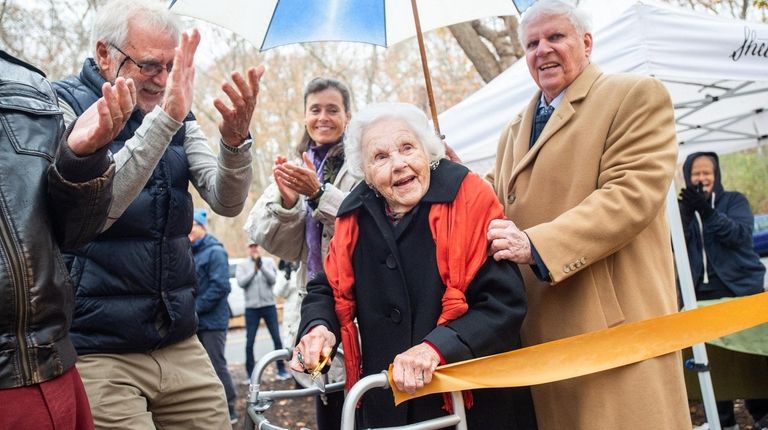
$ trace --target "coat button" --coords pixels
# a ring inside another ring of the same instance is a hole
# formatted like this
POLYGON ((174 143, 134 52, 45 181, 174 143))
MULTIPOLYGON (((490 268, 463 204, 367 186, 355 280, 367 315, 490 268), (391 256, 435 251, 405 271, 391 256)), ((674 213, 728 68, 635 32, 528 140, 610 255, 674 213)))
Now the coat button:
POLYGON ((388 255, 385 262, 386 266, 390 269, 394 269, 397 267, 396 260, 392 254, 391 254, 389 255, 388 255))
POLYGON ((584 257, 583 256, 580 260, 580 261, 582 265, 586 264, 586 258, 584 257))
POLYGON ((399 324, 402 320, 402 316, 400 310, 397 308, 393 308, 390 313, 389 317, 394 323, 399 324))
POLYGON ((570 273, 571 269, 567 265, 563 267, 563 272, 566 273, 570 273))
POLYGON ((572 272, 573 271, 577 268, 576 263, 570 263, 569 268, 572 272))
POLYGON ((513 204, 515 202, 516 198, 517 197, 513 194, 511 194, 507 196, 507 204, 513 204))

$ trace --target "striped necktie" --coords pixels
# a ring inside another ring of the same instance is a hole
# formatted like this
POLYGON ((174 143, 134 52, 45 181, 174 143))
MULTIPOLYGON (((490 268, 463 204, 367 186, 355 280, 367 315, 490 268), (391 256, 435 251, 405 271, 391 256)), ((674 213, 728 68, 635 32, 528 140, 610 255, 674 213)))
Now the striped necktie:
POLYGON ((535 144, 542 131, 555 108, 551 106, 539 106, 537 113, 534 118, 534 121, 532 129, 531 138, 529 144, 529 149, 535 144))

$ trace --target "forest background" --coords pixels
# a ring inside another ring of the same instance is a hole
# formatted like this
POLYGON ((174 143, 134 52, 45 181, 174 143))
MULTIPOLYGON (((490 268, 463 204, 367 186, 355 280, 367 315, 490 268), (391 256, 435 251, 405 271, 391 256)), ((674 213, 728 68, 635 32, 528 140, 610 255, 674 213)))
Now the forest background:
MULTIPOLYGON (((303 131, 303 89, 306 82, 317 76, 335 77, 349 83, 352 93, 352 113, 373 102, 400 101, 413 103, 429 112, 416 39, 407 40, 389 48, 349 43, 315 43, 288 46, 260 52, 248 42, 227 30, 192 19, 183 18, 186 28, 198 27, 203 35, 203 43, 196 56, 197 72, 193 109, 214 151, 218 151, 218 114, 211 104, 214 98, 221 95, 220 86, 233 70, 243 71, 252 65, 265 64, 267 70, 262 80, 257 107, 250 126, 253 138, 254 176, 245 208, 239 216, 232 218, 210 215, 210 231, 220 239, 232 257, 245 255, 247 240, 242 227, 249 211, 270 180, 273 161, 277 153, 297 158, 294 148, 303 131)), ((83 62, 94 50, 89 36, 94 12, 107 0, 1 0, 0 5, 0 48, 41 68, 53 80, 79 72, 83 62)), ((428 32, 424 37, 438 112, 446 110, 477 90, 523 56, 523 49, 516 35, 518 17, 490 17, 428 32)), ((746 194, 755 213, 768 213, 768 156, 764 147, 721 156, 724 187, 746 194)), ((721 16, 768 22, 768 0, 667 0, 672 4, 721 16)), ((206 206, 195 190, 191 189, 197 206, 206 206)))

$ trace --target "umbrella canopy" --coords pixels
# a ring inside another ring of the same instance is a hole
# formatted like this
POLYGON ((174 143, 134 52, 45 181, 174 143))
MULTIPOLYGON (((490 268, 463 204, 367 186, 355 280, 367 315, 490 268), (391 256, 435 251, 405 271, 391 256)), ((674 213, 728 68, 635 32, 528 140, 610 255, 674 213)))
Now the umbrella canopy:
POLYGON ((414 36, 418 39, 421 61, 434 128, 437 135, 441 135, 422 35, 422 31, 489 16, 514 15, 530 6, 535 0, 336 0, 317 1, 297 0, 232 0, 217 2, 206 0, 171 0, 168 7, 178 14, 194 17, 229 29, 243 37, 261 50, 296 43, 330 41, 361 42, 387 47, 414 36))
MULTIPOLYGON (((294 43, 329 41, 363 42, 387 47, 417 35, 411 0, 332 0, 318 1, 296 0, 234 0, 213 2, 209 0, 171 0, 169 6, 174 13, 200 19, 227 28, 240 35, 261 50, 294 43)), ((516 3, 511 0, 417 0, 421 27, 423 31, 490 16, 517 15, 516 3)))

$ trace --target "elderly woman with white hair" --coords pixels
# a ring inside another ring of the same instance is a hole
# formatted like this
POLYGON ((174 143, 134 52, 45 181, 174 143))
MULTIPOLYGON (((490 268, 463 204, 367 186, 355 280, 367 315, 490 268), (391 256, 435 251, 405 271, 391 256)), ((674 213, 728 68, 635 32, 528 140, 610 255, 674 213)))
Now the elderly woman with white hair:
MULTIPOLYGON (((345 140, 345 152, 350 172, 364 179, 343 202, 339 210, 336 230, 323 272, 309 282, 302 308, 301 334, 290 366, 299 372, 315 368, 323 358, 333 354, 340 341, 343 345, 348 388, 363 376, 378 373, 393 363, 394 388, 411 394, 430 382, 436 366, 512 350, 520 346, 519 332, 526 310, 525 292, 517 266, 488 257, 486 233, 490 220, 504 216, 490 185, 463 166, 444 159, 444 146, 432 131, 424 114, 412 104, 375 104, 358 113, 349 124, 345 140)), ((481 429, 530 429, 536 426, 528 388, 477 390, 465 393, 469 428, 481 429)), ((367 393, 358 412, 358 423, 365 428, 399 426, 445 415, 452 406, 446 396, 434 395, 413 399, 395 408, 391 391, 378 390, 367 393)))

